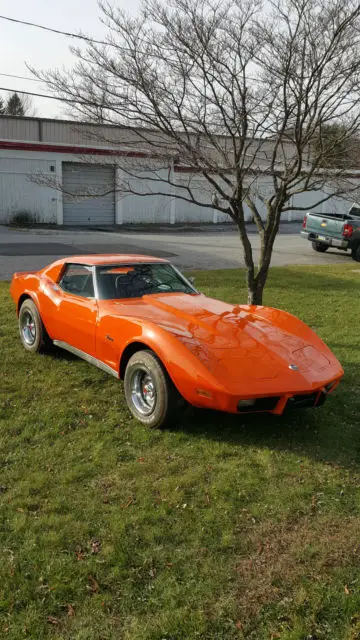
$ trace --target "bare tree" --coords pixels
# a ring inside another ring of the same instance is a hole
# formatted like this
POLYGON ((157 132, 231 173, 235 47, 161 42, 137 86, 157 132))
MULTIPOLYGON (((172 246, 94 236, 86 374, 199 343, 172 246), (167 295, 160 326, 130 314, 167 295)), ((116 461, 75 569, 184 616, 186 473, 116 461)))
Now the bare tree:
POLYGON ((175 0, 165 3, 160 0, 145 0, 137 18, 131 18, 105 1, 99 2, 107 34, 103 43, 91 42, 84 48, 72 49, 77 61, 71 73, 55 71, 35 74, 46 81, 55 94, 74 104, 80 117, 89 121, 121 125, 128 133, 126 146, 143 151, 142 167, 146 172, 146 187, 139 189, 133 177, 137 175, 138 164, 130 161, 131 152, 120 162, 125 178, 119 186, 125 192, 168 195, 224 212, 238 226, 247 270, 248 303, 261 304, 274 244, 282 213, 300 208, 298 195, 305 192, 318 192, 317 205, 335 195, 355 193, 358 187, 342 167, 331 167, 323 160, 329 157, 328 135, 321 137, 335 121, 342 121, 338 144, 343 144, 357 136, 360 127, 359 90, 360 69, 359 38, 360 4, 354 0, 269 0, 263 4, 258 0, 175 0), (261 244, 260 257, 256 266, 245 220, 249 208, 255 221, 261 244), (193 180, 175 180, 174 168, 187 168, 209 187, 201 193, 192 186, 193 180), (266 188, 262 186, 264 176, 268 177, 266 188), (264 220, 261 215, 261 208, 267 213, 264 220))
POLYGON ((322 167, 335 168, 342 168, 355 169, 359 168, 360 164, 359 152, 360 148, 360 139, 356 134, 350 139, 346 123, 335 122, 328 125, 322 125, 318 135, 314 137, 313 146, 314 144, 314 154, 322 153, 322 167))

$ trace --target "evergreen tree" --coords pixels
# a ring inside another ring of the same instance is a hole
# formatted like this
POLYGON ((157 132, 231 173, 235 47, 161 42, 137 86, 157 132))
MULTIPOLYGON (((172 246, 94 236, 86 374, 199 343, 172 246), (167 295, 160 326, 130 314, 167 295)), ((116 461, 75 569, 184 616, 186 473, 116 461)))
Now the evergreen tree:
POLYGON ((6 108, 3 100, 1 96, 0 97, 0 115, 4 115, 6 111, 6 108))
POLYGON ((9 98, 6 104, 6 114, 14 116, 25 116, 25 110, 24 105, 19 95, 15 91, 9 98))

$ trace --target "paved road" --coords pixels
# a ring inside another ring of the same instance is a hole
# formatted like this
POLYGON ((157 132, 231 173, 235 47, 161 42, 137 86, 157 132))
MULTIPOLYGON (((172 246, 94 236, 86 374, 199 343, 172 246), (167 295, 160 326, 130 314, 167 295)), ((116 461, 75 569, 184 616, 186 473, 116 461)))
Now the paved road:
MULTIPOLYGON (((15 230, 0 225, 0 280, 8 280, 14 271, 38 269, 61 257, 85 253, 140 253, 167 258, 182 269, 205 269, 228 268, 244 265, 240 242, 236 230, 225 226, 210 229, 205 227, 187 231, 183 229, 147 231, 141 230, 123 230, 114 232, 71 229, 63 230, 34 229, 28 230, 15 230)), ((320 254, 314 252, 309 242, 303 240, 299 234, 300 224, 284 224, 275 243, 272 264, 278 266, 290 264, 322 264, 347 262, 352 259, 346 253, 333 250, 320 254)), ((258 254, 259 240, 254 230, 250 229, 252 242, 256 255, 258 254)))

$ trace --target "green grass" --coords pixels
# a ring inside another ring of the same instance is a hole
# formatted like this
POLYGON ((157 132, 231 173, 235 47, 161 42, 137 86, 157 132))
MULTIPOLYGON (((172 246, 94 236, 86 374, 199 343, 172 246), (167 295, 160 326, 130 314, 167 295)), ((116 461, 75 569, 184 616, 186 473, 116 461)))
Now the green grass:
MULTIPOLYGON (((30 356, 20 345, 15 314, 6 283, 1 283, 0 368, 0 636, 8 639, 149 640, 315 639, 346 640, 360 638, 360 297, 360 271, 353 262, 345 266, 272 269, 264 303, 294 312, 317 331, 338 356, 345 369, 344 382, 321 409, 304 411, 281 418, 268 415, 242 417, 191 411, 181 428, 151 432, 134 421, 126 408, 120 383, 84 362, 64 353, 30 356)), ((196 273, 196 285, 206 293, 233 302, 246 301, 242 274, 235 270, 196 273)))

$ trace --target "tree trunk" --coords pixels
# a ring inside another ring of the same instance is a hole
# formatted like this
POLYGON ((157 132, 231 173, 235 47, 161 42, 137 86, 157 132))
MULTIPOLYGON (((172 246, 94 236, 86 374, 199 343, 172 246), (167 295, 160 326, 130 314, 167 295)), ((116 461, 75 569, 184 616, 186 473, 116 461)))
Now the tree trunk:
POLYGON ((266 280, 266 276, 264 279, 258 280, 256 277, 252 283, 248 282, 248 294, 247 303, 250 305, 263 305, 263 291, 265 286, 266 280))
POLYGON ((260 252, 258 271, 255 276, 254 270, 247 268, 248 305, 263 305, 263 292, 267 279, 272 255, 273 241, 262 238, 260 252))
POLYGON ((260 239, 260 253, 257 274, 255 268, 252 246, 247 233, 245 222, 243 207, 241 202, 238 206, 233 208, 234 214, 233 219, 236 219, 243 248, 244 254, 244 258, 247 272, 246 277, 248 292, 248 296, 247 301, 249 305, 263 305, 263 292, 267 280, 271 259, 274 241, 278 230, 280 217, 280 210, 278 206, 274 207, 268 206, 267 224, 264 228, 259 224, 257 225, 260 239))
POLYGON ((248 291, 247 304, 250 305, 261 305, 262 303, 263 291, 263 287, 261 290, 254 282, 252 285, 248 285, 248 291))
POLYGON ((267 280, 269 265, 265 266, 263 264, 260 268, 257 274, 254 278, 249 277, 249 272, 247 277, 248 293, 248 297, 247 301, 249 305, 263 305, 263 293, 265 285, 267 280))

